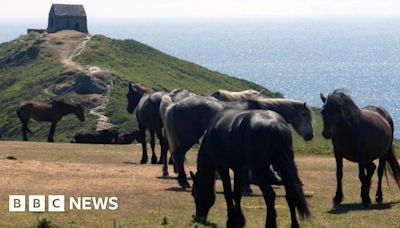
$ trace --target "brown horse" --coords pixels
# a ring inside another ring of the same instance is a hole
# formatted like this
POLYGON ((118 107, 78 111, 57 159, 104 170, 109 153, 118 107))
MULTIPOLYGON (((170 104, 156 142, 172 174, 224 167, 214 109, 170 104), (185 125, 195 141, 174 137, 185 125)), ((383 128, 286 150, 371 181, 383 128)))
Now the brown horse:
POLYGON ((119 133, 118 129, 114 128, 97 130, 82 131, 78 132, 75 134, 71 143, 79 143, 98 144, 117 144, 118 142, 119 137, 119 133))
POLYGON ((342 202, 343 196, 342 190, 343 164, 343 157, 353 162, 357 162, 359 166, 359 178, 362 184, 361 191, 361 196, 363 205, 368 207, 371 202, 369 195, 369 191, 372 177, 376 167, 372 161, 379 158, 378 177, 378 185, 376 195, 376 201, 380 204, 383 200, 381 186, 386 160, 389 164, 396 182, 400 188, 400 167, 394 153, 393 142, 393 135, 394 129, 392 119, 386 110, 380 107, 372 106, 368 106, 360 109, 348 95, 336 90, 326 97, 321 93, 321 99, 324 104, 321 111, 324 124, 324 128, 322 134, 324 138, 332 140, 337 167, 337 187, 336 194, 333 200, 334 205, 338 205, 342 202))
POLYGON ((74 104, 70 104, 63 101, 37 102, 38 101, 24 101, 18 105, 17 110, 17 114, 22 124, 22 135, 24 141, 28 141, 27 135, 27 131, 31 133, 28 127, 28 123, 31 118, 37 121, 42 122, 51 122, 51 125, 47 141, 50 142, 54 142, 54 135, 57 123, 65 116, 71 114, 75 114, 78 119, 82 122, 85 120, 84 115, 84 108, 80 105, 74 104))

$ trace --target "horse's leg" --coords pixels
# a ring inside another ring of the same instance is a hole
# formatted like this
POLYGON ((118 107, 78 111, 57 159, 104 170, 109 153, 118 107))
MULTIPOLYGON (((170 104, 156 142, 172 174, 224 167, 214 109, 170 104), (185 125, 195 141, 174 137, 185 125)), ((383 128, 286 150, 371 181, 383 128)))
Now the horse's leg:
POLYGON ((359 178, 361 182, 361 194, 362 202, 365 207, 369 207, 371 201, 368 194, 369 193, 368 184, 368 177, 366 173, 365 174, 366 168, 365 164, 359 163, 359 178))
POLYGON ((277 227, 276 220, 275 199, 276 196, 274 191, 270 184, 272 176, 271 178, 269 171, 266 166, 260 165, 257 166, 253 165, 252 168, 253 173, 256 179, 263 194, 264 200, 267 206, 267 210, 266 223, 265 227, 271 228, 277 227))
POLYGON ((182 144, 184 145, 179 145, 172 153, 174 161, 174 165, 178 172, 178 182, 182 188, 190 188, 190 185, 187 179, 186 172, 185 174, 184 164, 185 156, 186 152, 190 149, 192 145, 188 144, 182 144))
POLYGON ((156 131, 156 135, 159 140, 161 151, 160 158, 158 162, 158 164, 163 164, 165 159, 167 159, 167 151, 168 149, 166 144, 166 140, 163 134, 162 133, 161 129, 159 129, 156 131))
POLYGON ((335 207, 336 206, 340 204, 342 202, 343 198, 342 186, 343 170, 343 158, 336 153, 335 154, 336 164, 337 168, 336 173, 337 184, 337 188, 335 196, 333 199, 333 203, 335 207))
POLYGON ((366 168, 367 180, 367 186, 368 194, 369 196, 369 191, 371 183, 372 177, 375 171, 376 167, 376 166, 373 161, 372 161, 368 163, 366 168))
POLYGON ((376 201, 377 203, 381 203, 383 202, 382 189, 381 190, 382 183, 382 179, 384 172, 385 165, 386 159, 385 157, 381 157, 379 160, 379 164, 377 172, 378 174, 378 183, 376 195, 376 201))
POLYGON ((225 168, 219 167, 218 170, 219 175, 220 173, 221 180, 223 184, 224 194, 225 200, 227 205, 228 213, 227 227, 238 227, 236 223, 236 217, 235 206, 232 201, 233 197, 229 172, 229 169, 224 167, 225 168))
POLYGON ((50 128, 50 131, 49 132, 47 141, 50 142, 54 142, 54 136, 57 123, 56 121, 52 121, 50 128))
MULTIPOLYGON (((244 171, 244 169, 241 169, 239 168, 234 170, 234 191, 233 193, 234 197, 235 205, 237 216, 237 222, 239 227, 244 227, 245 223, 245 219, 243 213, 241 209, 241 204, 242 188, 243 184, 242 182, 242 178, 244 171)), ((248 174, 248 168, 246 171, 247 171, 248 174)))
POLYGON ((28 141, 27 133, 28 127, 28 123, 29 119, 28 121, 23 120, 25 121, 21 120, 22 124, 22 128, 21 129, 22 133, 23 141, 28 141))
POLYGON ((150 130, 150 144, 152 152, 151 163, 152 164, 157 164, 157 157, 155 153, 155 135, 153 130, 150 130))
POLYGON ((241 169, 242 175, 242 192, 243 190, 242 194, 246 196, 251 195, 253 193, 250 185, 250 176, 249 178, 250 173, 249 173, 250 171, 248 167, 243 167, 245 168, 241 169))
POLYGON ((142 158, 140 162, 142 164, 146 164, 148 160, 147 150, 146 141, 146 135, 145 133, 146 129, 143 125, 139 123, 139 129, 140 135, 142 139, 141 141, 142 149, 142 158))

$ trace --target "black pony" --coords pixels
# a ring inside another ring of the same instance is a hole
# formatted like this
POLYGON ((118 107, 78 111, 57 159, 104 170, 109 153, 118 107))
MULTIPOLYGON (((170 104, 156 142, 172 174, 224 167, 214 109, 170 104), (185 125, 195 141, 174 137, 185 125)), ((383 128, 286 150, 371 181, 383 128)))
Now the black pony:
POLYGON ((245 226, 245 219, 240 206, 243 168, 249 167, 261 190, 267 207, 267 214, 266 227, 276 227, 276 212, 274 207, 275 193, 271 186, 273 177, 268 168, 272 164, 281 174, 286 192, 286 197, 291 214, 292 227, 299 227, 295 211, 297 209, 301 217, 308 217, 310 214, 294 160, 294 153, 292 149, 292 139, 291 132, 286 121, 277 112, 260 110, 243 111, 235 110, 227 110, 219 113, 215 116, 208 127, 200 147, 197 164, 197 175, 191 173, 193 184, 192 192, 196 206, 196 217, 206 218, 209 211, 215 200, 215 170, 220 174, 224 189, 224 194, 227 205, 228 213, 227 227, 241 227, 245 226), (234 189, 232 193, 229 170, 233 169, 234 177, 234 189))
MULTIPOLYGON (((300 134, 305 140, 310 140, 313 138, 312 117, 312 113, 309 107, 304 102, 300 101, 285 99, 268 99, 260 97, 255 99, 235 101, 236 102, 226 102, 218 100, 212 97, 208 97, 197 95, 193 95, 176 102, 168 94, 163 96, 160 106, 160 112, 168 140, 170 150, 173 157, 178 174, 178 183, 184 188, 190 187, 184 168, 184 161, 186 153, 194 144, 198 142, 203 135, 212 118, 220 111, 229 109, 242 110, 250 110, 257 109, 272 110, 282 115, 287 122, 292 125, 296 132, 300 134)), ((166 174, 167 164, 164 162, 163 171, 166 174)))
POLYGON ((372 177, 374 173, 376 166, 372 161, 379 158, 378 177, 378 186, 376 194, 376 201, 379 203, 383 201, 381 186, 386 161, 388 162, 393 173, 396 182, 400 188, 400 167, 395 155, 393 145, 393 135, 394 129, 392 119, 386 110, 380 107, 372 106, 368 106, 360 109, 348 95, 336 90, 327 97, 321 94, 321 99, 324 104, 321 111, 323 117, 324 127, 322 134, 324 138, 332 140, 337 167, 337 187, 336 194, 333 200, 334 205, 340 204, 343 198, 342 188, 343 166, 343 158, 359 163, 359 177, 362 184, 361 191, 361 195, 362 201, 365 206, 369 206, 371 202, 369 195, 369 191, 372 177))
POLYGON ((150 144, 152 151, 151 163, 156 165, 157 161, 157 157, 155 154, 155 133, 158 138, 160 143, 161 151, 160 159, 158 163, 162 164, 167 155, 168 145, 162 131, 163 127, 159 111, 159 106, 161 101, 161 97, 166 93, 161 91, 157 92, 150 88, 148 88, 138 84, 133 84, 129 83, 127 97, 128 101, 127 110, 131 114, 137 106, 136 114, 140 135, 142 147, 142 155, 141 164, 147 163, 148 159, 146 142, 145 137, 145 132, 148 128, 150 132, 150 144))

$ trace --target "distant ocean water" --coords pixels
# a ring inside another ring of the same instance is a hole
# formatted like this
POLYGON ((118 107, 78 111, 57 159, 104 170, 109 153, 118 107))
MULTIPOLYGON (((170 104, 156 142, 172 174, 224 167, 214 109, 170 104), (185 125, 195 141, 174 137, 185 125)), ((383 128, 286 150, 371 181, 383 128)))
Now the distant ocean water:
MULTIPOLYGON (((89 29, 92 34, 103 34, 113 38, 138 40, 174 56, 185 59, 227 74, 255 82, 272 90, 281 92, 287 97, 303 100, 320 108, 319 92, 328 93, 337 88, 346 89, 360 106, 371 104, 384 106, 392 115, 395 122, 396 136, 400 138, 400 19, 330 19, 318 20, 306 19, 304 20, 253 21, 191 21, 187 22, 171 21, 125 21, 89 20, 89 29)), ((25 22, 0 22, 0 42, 11 40, 26 32, 26 27, 44 28, 47 21, 29 20, 25 22)))

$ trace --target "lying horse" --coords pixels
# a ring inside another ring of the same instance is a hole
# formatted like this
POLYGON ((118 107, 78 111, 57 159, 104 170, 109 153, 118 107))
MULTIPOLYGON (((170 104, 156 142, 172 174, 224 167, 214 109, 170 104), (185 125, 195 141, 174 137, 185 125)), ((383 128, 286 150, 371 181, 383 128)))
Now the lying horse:
POLYGON ((18 105, 16 112, 22 124, 22 132, 23 140, 28 141, 26 132, 31 132, 28 127, 28 123, 31 118, 37 121, 42 122, 51 122, 51 125, 47 141, 50 142, 54 142, 54 135, 57 123, 65 116, 71 114, 75 114, 78 119, 82 122, 85 120, 84 115, 84 111, 81 105, 71 104, 67 103, 63 101, 39 102, 33 101, 24 101, 18 105))
POLYGON ((145 140, 141 137, 143 137, 140 131, 133 131, 133 132, 119 136, 118 140, 118 144, 130 144, 134 142, 135 140, 140 143, 141 143, 145 140))
POLYGON ((376 195, 376 202, 381 203, 383 200, 381 186, 386 160, 389 164, 397 184, 400 188, 400 167, 395 155, 393 145, 393 134, 394 130, 393 121, 387 111, 382 108, 374 106, 369 106, 359 109, 350 96, 336 90, 326 97, 321 93, 321 99, 324 104, 322 108, 321 113, 323 118, 324 126, 322 134, 324 138, 332 140, 337 167, 337 187, 336 194, 333 200, 334 205, 340 204, 343 199, 342 187, 343 167, 343 157, 353 162, 357 162, 359 167, 359 178, 362 184, 361 191, 361 196, 363 205, 368 207, 371 202, 369 195, 369 191, 372 177, 377 166, 372 161, 379 158, 378 175, 378 185, 376 195))
MULTIPOLYGON (((292 125, 297 132, 306 140, 311 140, 313 137, 313 131, 311 123, 312 119, 312 112, 304 102, 285 99, 270 99, 262 98, 251 100, 247 100, 232 102, 228 102, 220 101, 212 97, 205 97, 196 95, 185 98, 178 102, 173 102, 169 95, 164 95, 160 107, 160 112, 168 140, 169 145, 178 173, 178 182, 184 188, 190 187, 186 175, 184 168, 184 160, 186 152, 196 143, 197 143, 204 133, 210 121, 214 115, 220 111, 227 109, 247 110, 256 109, 261 109, 272 110, 282 115, 287 122, 292 125)), ((164 163, 163 170, 164 175, 168 174, 166 162, 164 163)))
POLYGON ((200 147, 197 164, 197 174, 190 173, 194 182, 192 192, 196 206, 196 217, 206 218, 209 211, 215 201, 215 171, 219 172, 223 185, 228 212, 227 227, 244 227, 245 221, 240 204, 241 199, 242 175, 244 167, 250 167, 256 179, 263 194, 267 209, 266 227, 276 227, 275 193, 271 185, 273 177, 268 168, 271 164, 281 173, 286 192, 286 197, 291 213, 292 227, 299 227, 295 211, 297 209, 301 217, 308 217, 310 214, 294 160, 294 153, 292 149, 292 141, 291 132, 284 118, 275 112, 262 110, 241 111, 237 110, 227 110, 219 113, 215 116, 208 127, 200 147), (229 168, 234 172, 234 189, 232 193, 229 168))
POLYGON ((109 129, 106 129, 94 131, 82 131, 78 132, 75 134, 71 143, 80 143, 99 144, 107 144, 118 143, 118 139, 119 133, 117 129, 113 128, 109 129))
POLYGON ((236 92, 224 90, 221 89, 211 94, 211 96, 217 98, 218 100, 225 101, 235 101, 249 99, 255 99, 260 96, 261 96, 261 92, 253 90, 247 90, 236 92))

